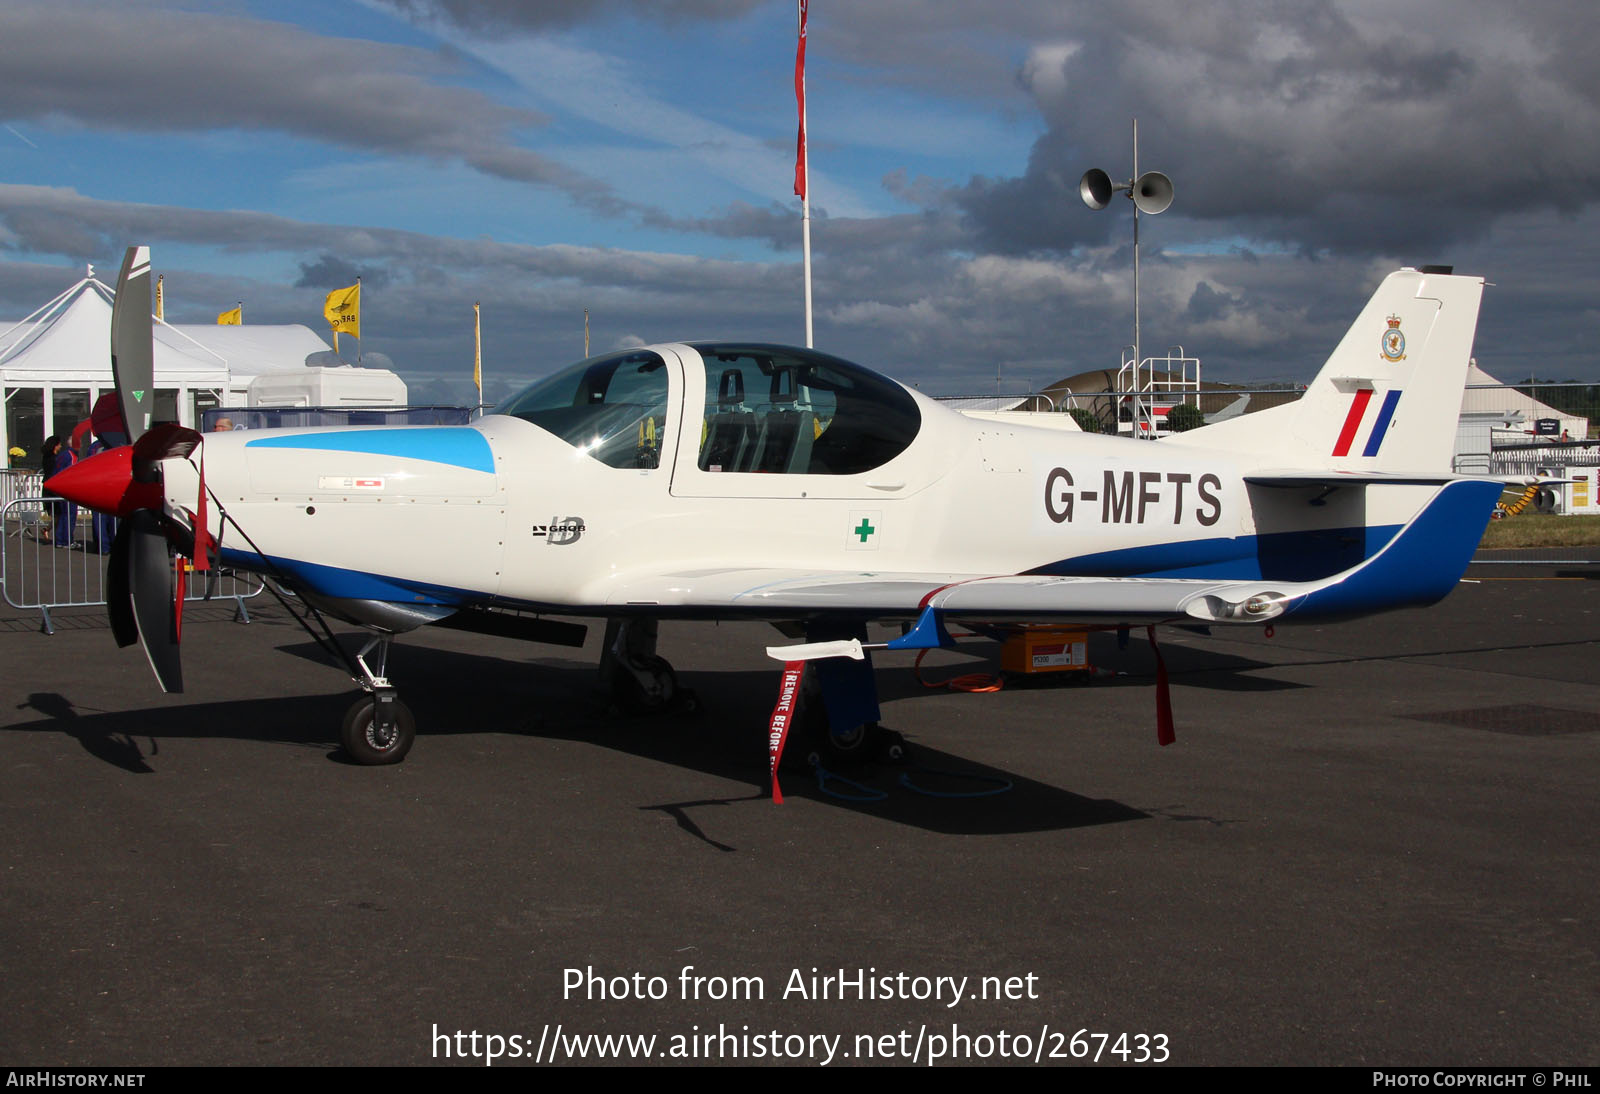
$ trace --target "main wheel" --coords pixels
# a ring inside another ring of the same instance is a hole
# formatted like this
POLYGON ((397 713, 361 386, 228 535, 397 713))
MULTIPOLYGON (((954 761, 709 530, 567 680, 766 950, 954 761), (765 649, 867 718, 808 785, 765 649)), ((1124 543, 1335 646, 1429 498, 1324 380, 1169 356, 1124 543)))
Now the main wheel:
POLYGON ((643 715, 660 713, 670 708, 679 692, 674 669, 664 658, 651 654, 637 658, 634 669, 620 664, 614 679, 612 701, 618 712, 633 715, 643 715), (650 683, 646 686, 635 673, 642 672, 648 675, 650 683))
POLYGON ((386 765, 402 762, 412 746, 415 735, 415 720, 408 708, 398 698, 392 701, 394 717, 393 724, 386 732, 380 732, 375 715, 376 699, 370 695, 364 695, 346 712, 341 729, 341 742, 348 756, 360 765, 386 765))
POLYGON ((822 724, 815 727, 810 735, 811 748, 807 758, 813 764, 820 762, 824 767, 834 766, 846 769, 877 761, 899 764, 906 762, 908 750, 903 735, 885 728, 877 722, 861 723, 841 735, 829 731, 824 720, 822 724))

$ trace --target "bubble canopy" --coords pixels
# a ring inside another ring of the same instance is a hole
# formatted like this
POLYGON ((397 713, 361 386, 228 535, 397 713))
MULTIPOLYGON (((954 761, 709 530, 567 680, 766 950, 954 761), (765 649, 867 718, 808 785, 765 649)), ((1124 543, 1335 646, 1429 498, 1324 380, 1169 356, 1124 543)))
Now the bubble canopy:
MULTIPOLYGON (((695 394, 684 417, 686 428, 698 427, 698 444, 680 449, 696 451, 699 470, 718 473, 853 475, 876 469, 904 451, 917 436, 922 420, 916 401, 902 386, 862 366, 817 351, 760 343, 690 342, 698 363, 685 356, 687 390, 694 391, 694 365, 704 365, 702 413, 694 414, 695 394)), ((659 465, 662 431, 668 426, 668 360, 653 349, 635 349, 588 358, 535 383, 505 403, 498 411, 533 423, 611 467, 653 468, 659 465)))

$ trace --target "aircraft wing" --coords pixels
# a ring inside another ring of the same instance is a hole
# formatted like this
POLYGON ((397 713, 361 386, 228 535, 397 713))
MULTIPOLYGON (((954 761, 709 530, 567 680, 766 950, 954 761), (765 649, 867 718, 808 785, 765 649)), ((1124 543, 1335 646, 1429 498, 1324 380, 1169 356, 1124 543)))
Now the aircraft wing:
POLYGON ((618 607, 708 616, 741 614, 776 619, 822 614, 871 618, 906 618, 929 615, 988 622, 1090 622, 1151 623, 1170 620, 1250 623, 1269 621, 1290 611, 1330 618, 1435 602, 1450 591, 1466 568, 1501 487, 1497 481, 1479 479, 1447 482, 1410 522, 1375 554, 1348 570, 1310 581, 884 572, 722 567, 623 577, 592 602, 618 607))
POLYGON ((770 568, 684 571, 629 581, 614 590, 609 602, 617 606, 689 609, 776 618, 813 614, 839 614, 886 618, 914 618, 930 607, 944 616, 997 622, 1088 621, 1140 623, 1189 618, 1211 622, 1259 622, 1281 614, 1290 600, 1323 583, 1030 575, 994 575, 783 570, 770 568))
POLYGON ((1524 475, 1465 475, 1438 471, 1396 472, 1320 469, 1268 469, 1244 475, 1244 481, 1249 484, 1272 487, 1399 485, 1430 485, 1437 486, 1460 481, 1490 481, 1503 484, 1527 485, 1551 480, 1524 475))

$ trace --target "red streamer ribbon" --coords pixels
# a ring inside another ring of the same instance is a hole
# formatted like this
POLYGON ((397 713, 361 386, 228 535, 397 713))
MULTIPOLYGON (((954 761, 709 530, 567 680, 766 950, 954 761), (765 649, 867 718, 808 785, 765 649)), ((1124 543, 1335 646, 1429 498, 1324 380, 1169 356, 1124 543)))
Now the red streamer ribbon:
POLYGON ((781 804, 783 800, 779 784, 778 771, 785 743, 797 709, 805 662, 801 661, 785 662, 777 704, 772 713, 769 728, 770 773, 774 803, 781 804))
POLYGON ((1158 745, 1165 746, 1175 743, 1175 734, 1167 668, 1156 640, 1154 626, 1147 626, 1147 636, 1156 660, 1157 669, 1156 688, 1158 745))

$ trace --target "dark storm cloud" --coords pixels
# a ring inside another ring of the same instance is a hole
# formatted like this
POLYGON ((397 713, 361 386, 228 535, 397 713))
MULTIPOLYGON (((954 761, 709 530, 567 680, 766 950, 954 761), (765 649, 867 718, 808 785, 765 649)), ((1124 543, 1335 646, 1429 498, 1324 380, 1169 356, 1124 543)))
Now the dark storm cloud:
POLYGON ((108 254, 119 254, 128 241, 210 247, 230 252, 297 254, 303 286, 322 287, 322 279, 366 272, 408 283, 425 284, 440 276, 468 281, 504 280, 509 294, 530 281, 565 280, 610 290, 677 293, 682 290, 708 294, 759 292, 764 282, 785 276, 762 264, 555 244, 540 246, 457 239, 401 230, 298 221, 269 214, 213 211, 93 199, 65 189, 0 184, 0 248, 19 254, 58 254, 74 262, 98 261, 108 254))
POLYGON ((0 76, 0 118, 48 123, 65 120, 102 130, 159 132, 221 129, 272 130, 381 154, 459 161, 490 175, 554 188, 584 207, 614 217, 634 210, 605 184, 514 143, 515 131, 545 123, 541 114, 504 105, 446 81, 461 74, 445 55, 407 47, 318 35, 289 25, 206 13, 164 11, 143 6, 9 1, 0 12, 0 34, 7 44, 7 62, 0 76))
POLYGON ((313 262, 299 262, 302 273, 294 286, 298 288, 334 289, 347 286, 359 280, 372 289, 386 287, 391 280, 388 270, 381 266, 357 265, 344 260, 335 255, 324 253, 313 262))
MULTIPOLYGON (((285 255, 303 270, 385 270, 390 282, 364 300, 368 348, 391 354, 407 380, 470 375, 471 303, 482 301, 490 373, 517 386, 581 354, 583 313, 588 308, 597 350, 641 340, 725 337, 794 342, 801 338, 799 262, 740 262, 563 245, 533 246, 296 221, 262 214, 213 212, 97 200, 45 187, 0 186, 0 244, 18 256, 37 255, 42 240, 88 240, 90 250, 65 252, 56 266, 31 260, 0 263, 0 315, 22 316, 72 283, 88 260, 110 271, 127 241, 149 241, 166 280, 169 317, 179 322, 207 322, 221 302, 245 299, 254 322, 296 322, 319 328, 323 288, 173 268, 162 261, 163 245, 285 255)), ((993 391, 997 373, 1009 389, 1116 364, 1117 348, 1131 339, 1131 286, 1127 248, 1084 249, 1070 261, 989 254, 907 256, 902 245, 873 246, 869 233, 816 264, 817 345, 939 393, 993 391)), ((1236 382, 1268 378, 1305 381, 1316 371, 1392 262, 1336 255, 1312 262, 1283 255, 1146 253, 1143 302, 1146 345, 1182 344, 1203 357, 1207 378, 1236 382)), ((1600 270, 1588 250, 1566 246, 1570 237, 1594 238, 1600 212, 1569 221, 1527 212, 1452 255, 1464 272, 1493 274, 1475 352, 1484 367, 1503 376, 1590 377, 1600 329, 1600 270)))
POLYGON ((1217 289, 1207 282, 1201 281, 1195 287, 1190 297, 1184 314, 1186 318, 1199 322, 1211 321, 1223 318, 1235 311, 1240 303, 1237 297, 1217 289))
POLYGON ((1600 193, 1600 145, 1588 138, 1600 116, 1596 77, 1582 59, 1593 54, 1596 22, 1582 8, 1551 3, 1529 8, 1423 3, 1396 8, 1317 0, 1207 0, 1181 7, 1134 0, 1115 6, 1064 3, 1078 18, 1060 41, 1034 49, 1021 75, 1049 126, 1018 178, 974 181, 961 198, 986 242, 1009 252, 1077 245, 1088 233, 1063 224, 1058 206, 1088 166, 1102 166, 1119 180, 1128 177, 1129 116, 1141 119, 1141 169, 1159 168, 1174 177, 1179 198, 1171 213, 1307 251, 1413 252, 1482 235, 1495 218, 1534 207, 1572 214, 1600 193))

